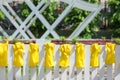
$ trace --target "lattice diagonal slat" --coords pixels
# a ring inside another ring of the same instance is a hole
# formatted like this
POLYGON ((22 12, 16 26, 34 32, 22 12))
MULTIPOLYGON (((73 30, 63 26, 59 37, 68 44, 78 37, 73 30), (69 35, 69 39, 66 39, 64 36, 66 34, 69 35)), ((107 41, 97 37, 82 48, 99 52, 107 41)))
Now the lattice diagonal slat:
MULTIPOLYGON (((36 19, 38 18, 46 28, 47 29, 45 33, 40 37, 40 39, 44 39, 50 34, 55 38, 59 39, 58 38, 60 37, 56 32, 54 29, 56 28, 59 23, 63 20, 73 7, 78 7, 76 8, 82 9, 88 11, 90 11, 91 12, 82 23, 83 24, 79 24, 78 26, 68 38, 71 39, 78 36, 84 29, 92 20, 99 12, 104 6, 102 5, 104 4, 95 5, 97 4, 92 4, 85 2, 81 0, 59 0, 61 1, 68 4, 68 5, 65 10, 61 13, 59 17, 54 21, 52 25, 49 24, 49 23, 41 13, 49 6, 50 2, 49 0, 45 5, 46 0, 45 2, 45 0, 41 0, 41 2, 36 6, 29 0, 24 0, 25 2, 31 10, 32 11, 28 17, 23 21, 22 21, 12 8, 8 5, 8 1, 9 2, 13 0, 6 0, 6 2, 1 2, 4 0, 0 0, 2 5, 0 5, 0 8, 6 16, 11 22, 14 26, 15 26, 16 30, 11 36, 12 39, 18 37, 16 38, 20 38, 22 36, 26 39, 35 39, 35 37, 29 29, 29 28, 36 19), (11 14, 9 13, 3 5, 4 4, 11 13, 11 14), (16 18, 16 20, 14 20, 12 16, 15 16, 16 18), (32 21, 31 19, 32 17, 32 21)), ((7 37, 8 37, 8 34, 6 33, 4 33, 4 36, 7 37)), ((6 32, 1 28, 3 33, 3 31, 6 32)))

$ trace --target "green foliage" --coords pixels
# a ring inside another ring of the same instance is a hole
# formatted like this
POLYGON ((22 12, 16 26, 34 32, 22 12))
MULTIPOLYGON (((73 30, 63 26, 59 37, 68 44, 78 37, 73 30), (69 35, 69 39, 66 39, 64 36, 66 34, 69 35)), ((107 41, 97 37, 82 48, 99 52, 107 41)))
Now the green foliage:
POLYGON ((55 2, 51 2, 51 3, 47 9, 42 13, 43 15, 47 20, 51 25, 56 19, 59 15, 59 12, 58 14, 57 10, 59 3, 55 2))
POLYGON ((14 38, 13 41, 14 44, 18 42, 19 40, 16 38, 14 38))
POLYGON ((113 33, 113 37, 119 37, 120 39, 120 28, 116 28, 118 29, 115 29, 113 33))
MULTIPOLYGON (((120 1, 118 0, 107 0, 109 1, 108 4, 110 7, 110 12, 107 13, 102 16, 104 16, 108 18, 109 20, 109 26, 108 28, 112 29, 114 31, 113 36, 114 37, 119 37, 120 33, 120 27, 119 29, 120 25, 120 1)), ((87 16, 89 15, 89 12, 81 10, 77 8, 73 8, 68 15, 64 18, 60 24, 60 27, 62 23, 62 26, 66 27, 67 26, 74 25, 70 29, 74 31, 79 24, 79 23, 83 23, 82 22, 86 17, 87 16)), ((100 19, 101 14, 98 14, 94 19, 84 30, 78 37, 80 38, 84 38, 86 39, 91 38, 96 35, 95 31, 97 30, 98 32, 99 28, 99 25, 103 23, 102 22, 100 19)), ((42 14, 47 20, 51 25, 57 18, 61 13, 60 11, 60 13, 56 10, 58 9, 60 4, 56 2, 51 2, 51 4, 49 6, 42 14)), ((33 23, 30 28, 31 32, 37 37, 40 37, 46 30, 45 26, 41 23, 39 19, 38 19, 34 22, 33 23)), ((20 11, 17 13, 23 21, 30 15, 31 11, 31 10, 25 3, 24 1, 20 7, 20 11)), ((91 3, 99 4, 99 0, 84 0, 91 3)), ((34 4, 35 6, 38 5, 41 0, 31 0, 34 4)), ((0 20, 4 19, 5 17, 5 16, 1 10, 0 12, 0 20)), ((64 4, 64 7, 62 7, 62 12, 68 5, 69 4, 64 4)), ((56 31, 60 29, 58 26, 56 31)), ((47 3, 48 0, 46 0, 47 3)), ((47 38, 49 38, 48 36, 47 38)), ((68 35, 67 36, 68 38, 68 35)))
POLYGON ((120 36, 120 24, 119 26, 120 22, 120 1, 118 0, 109 0, 108 4, 110 8, 110 12, 108 16, 107 14, 107 16, 109 20, 109 28, 113 30, 113 37, 116 38, 120 37, 119 34, 120 36))
POLYGON ((5 19, 5 17, 4 13, 0 10, 0 20, 5 19))
POLYGON ((73 8, 71 12, 66 16, 62 23, 63 24, 65 25, 63 26, 69 26, 73 24, 72 30, 73 28, 73 30, 80 24, 78 23, 82 22, 89 13, 89 12, 81 10, 77 8, 73 8))
POLYGON ((65 36, 61 36, 60 39, 60 40, 65 41, 66 37, 65 39, 65 36))
POLYGON ((104 36, 102 36, 101 39, 105 40, 107 38, 104 36))
POLYGON ((31 12, 31 11, 25 2, 23 2, 20 7, 20 11, 17 13, 20 17, 23 21, 24 20, 28 17, 31 12))
MULTIPOLYGON (((69 25, 68 26, 72 24, 74 24, 72 28, 73 31, 79 24, 80 23, 82 23, 89 14, 89 12, 81 10, 77 8, 73 8, 71 12, 66 16, 62 23, 65 24, 69 25)), ((95 17, 95 19, 88 25, 84 31, 81 31, 83 32, 79 35, 81 39, 82 38, 86 38, 84 39, 88 38, 87 39, 93 38, 91 37, 95 35, 96 34, 92 31, 94 30, 95 27, 95 29, 99 27, 100 21, 98 21, 99 17, 95 17)), ((85 0, 91 3, 96 3, 97 5, 98 1, 99 0, 85 0)))
POLYGON ((120 44, 120 38, 115 38, 112 40, 118 44, 120 44))
POLYGON ((99 0, 84 0, 91 3, 95 3, 95 4, 99 3, 99 0))
POLYGON ((72 41, 74 44, 78 42, 79 38, 80 37, 76 37, 72 39, 72 41))
POLYGON ((120 27, 119 23, 120 25, 120 1, 118 0, 109 0, 109 3, 108 3, 110 7, 111 11, 108 16, 109 18, 109 25, 111 29, 116 29, 120 27))
MULTIPOLYGON (((62 24, 62 26, 68 26, 73 25, 71 29, 74 30, 79 24, 81 22, 85 19, 88 14, 89 16, 89 12, 81 10, 77 8, 73 8, 71 12, 64 18, 60 24, 62 24)), ((59 13, 57 12, 57 8, 58 8, 60 4, 56 2, 52 2, 46 10, 42 13, 43 15, 51 25, 61 13, 59 13)), ((98 21, 98 18, 97 18, 89 25, 88 26, 82 33, 80 36, 82 37, 80 38, 92 38, 93 32, 93 28, 94 28, 98 27, 98 23, 95 21, 98 21)), ((40 33, 38 32, 42 32, 45 28, 43 24, 38 20, 36 20, 32 25, 30 29, 31 29, 31 30, 37 38, 38 36, 39 38, 40 33), (38 30, 41 26, 41 29, 39 29, 40 30, 42 31, 38 31, 38 30), (36 27, 39 27, 37 29, 36 28, 36 27)), ((21 15, 22 19, 25 19, 30 13, 31 12, 27 5, 24 3, 21 5, 20 17, 21 15)), ((37 6, 40 1, 41 0, 32 0, 32 1, 36 7, 36 4, 37 6)), ((98 3, 98 0, 85 0, 92 3, 98 3)), ((68 4, 64 4, 64 8, 63 6, 62 11, 65 9, 68 4)), ((58 30, 60 29, 58 28, 57 28, 58 30)))

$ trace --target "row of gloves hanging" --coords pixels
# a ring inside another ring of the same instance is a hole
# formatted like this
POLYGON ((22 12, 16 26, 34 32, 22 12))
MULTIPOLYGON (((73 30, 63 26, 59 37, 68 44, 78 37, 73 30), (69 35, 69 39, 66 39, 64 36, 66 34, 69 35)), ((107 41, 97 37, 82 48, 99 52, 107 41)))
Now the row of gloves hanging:
MULTIPOLYGON (((23 55, 25 52, 24 47, 24 43, 20 42, 16 42, 16 43, 12 45, 14 55, 13 64, 16 67, 20 67, 24 65, 23 55)), ((44 45, 45 55, 44 61, 44 65, 46 68, 50 68, 55 66, 54 54, 55 44, 50 42, 46 42, 44 45)), ((70 66, 69 56, 71 55, 71 45, 69 44, 61 44, 59 48, 59 50, 61 54, 58 65, 65 68, 70 66)), ((86 50, 85 48, 85 44, 80 43, 76 43, 75 46, 75 52, 76 56, 75 61, 75 67, 80 68, 84 68, 85 66, 85 54, 86 50)), ((39 52, 39 44, 35 43, 29 43, 29 65, 30 67, 34 67, 38 65, 40 63, 39 52)), ((100 54, 102 50, 101 49, 100 45, 97 43, 93 43, 95 44, 90 45, 90 50, 91 54, 90 59, 90 66, 93 67, 98 67, 100 65, 99 62, 99 52, 100 54)), ((106 51, 106 55, 105 64, 112 64, 116 62, 115 53, 115 48, 116 44, 108 42, 107 41, 105 47, 106 51)), ((5 42, 7 43, 0 43, 0 66, 8 66, 8 41, 5 42)))

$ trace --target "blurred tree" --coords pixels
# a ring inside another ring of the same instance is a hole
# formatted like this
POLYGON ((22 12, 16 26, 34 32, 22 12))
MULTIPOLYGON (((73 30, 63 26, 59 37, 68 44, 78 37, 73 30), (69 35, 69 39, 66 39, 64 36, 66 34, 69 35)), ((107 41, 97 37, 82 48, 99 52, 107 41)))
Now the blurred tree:
POLYGON ((108 16, 109 18, 109 28, 113 30, 113 37, 119 37, 120 38, 119 34, 120 36, 120 1, 118 0, 109 0, 108 5, 109 3, 110 8, 110 12, 108 16))

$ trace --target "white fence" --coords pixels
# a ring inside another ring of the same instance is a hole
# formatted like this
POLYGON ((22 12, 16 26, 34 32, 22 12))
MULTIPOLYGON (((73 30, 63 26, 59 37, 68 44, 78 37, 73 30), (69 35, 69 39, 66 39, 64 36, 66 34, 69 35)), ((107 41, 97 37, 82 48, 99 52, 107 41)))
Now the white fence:
MULTIPOLYGON (((0 80, 46 80, 44 79, 49 80, 53 80, 52 78, 54 77, 54 80, 58 80, 62 79, 60 80, 105 80, 105 74, 106 76, 105 67, 105 63, 104 65, 105 57, 105 49, 104 45, 101 45, 102 52, 99 57, 100 57, 100 64, 99 71, 98 70, 96 67, 96 69, 92 69, 92 73, 90 76, 90 65, 89 67, 90 59, 90 45, 88 44, 86 44, 85 49, 86 47, 85 60, 85 68, 81 70, 77 70, 77 75, 75 75, 75 69, 74 65, 75 59, 75 45, 73 44, 71 44, 71 48, 72 52, 70 56, 70 67, 67 69, 63 69, 61 75, 59 75, 59 71, 58 64, 57 64, 60 57, 60 52, 58 51, 59 45, 60 44, 56 44, 55 47, 55 55, 54 55, 56 63, 54 71, 54 75, 52 75, 52 71, 51 70, 47 70, 46 74, 44 74, 44 50, 43 46, 44 46, 43 44, 48 41, 44 40, 38 40, 36 41, 40 46, 40 63, 38 67, 38 76, 36 76, 36 68, 31 68, 31 76, 30 76, 28 64, 28 44, 25 44, 25 48, 26 54, 22 57, 24 57, 23 76, 22 78, 21 75, 21 69, 19 68, 12 67, 14 66, 12 64, 13 58, 12 54, 13 56, 12 47, 11 49, 12 44, 9 44, 8 58, 9 62, 8 71, 8 75, 6 75, 6 72, 4 67, 0 67, 0 80), (69 74, 67 74, 67 71, 69 71, 69 74), (84 74, 82 74, 83 72, 84 70, 84 74), (99 73, 99 75, 98 76, 98 71, 99 73), (90 78, 91 76, 91 79, 90 78)), ((117 45, 115 50, 116 60, 115 69, 115 73, 114 80, 120 80, 120 73, 119 75, 120 71, 120 55, 119 51, 120 49, 120 45, 117 45)), ((112 65, 108 65, 107 68, 108 69, 107 72, 107 80, 113 80, 112 75, 113 77, 112 70, 113 72, 112 68, 112 65)))
MULTIPOLYGON (((9 4, 10 1, 13 2, 11 1, 16 1, 18 0, 0 0, 0 3, 4 3, 2 4, 0 4, 0 9, 9 20, 11 24, 12 23, 16 30, 14 31, 13 32, 11 35, 7 33, 6 32, 3 28, 5 26, 1 26, 0 24, 0 32, 1 32, 3 36, 8 37, 11 39, 18 38, 24 37, 22 38, 27 39, 36 39, 35 35, 33 33, 30 29, 31 25, 37 20, 35 19, 39 19, 41 23, 45 26, 46 30, 43 34, 42 32, 42 36, 37 38, 38 39, 44 39, 51 34, 55 39, 59 39, 61 35, 59 35, 55 29, 60 23, 70 12, 73 8, 77 8, 85 11, 89 11, 90 12, 89 14, 82 23, 80 22, 77 28, 70 34, 68 38, 71 39, 72 39, 78 36, 85 28, 94 18, 101 10, 102 8, 103 10, 104 6, 103 4, 94 4, 90 3, 80 0, 60 0, 60 1, 65 3, 68 4, 68 5, 56 19, 53 23, 54 24, 50 24, 48 20, 43 16, 42 12, 43 13, 50 4, 51 2, 48 0, 48 2, 45 1, 47 0, 38 0, 40 1, 38 5, 36 7, 32 1, 30 0, 21 0, 30 8, 31 12, 24 21, 22 20, 21 19, 14 10, 9 4), (15 19, 12 18, 15 17, 15 19)), ((37 26, 36 28, 38 29, 37 26)))

